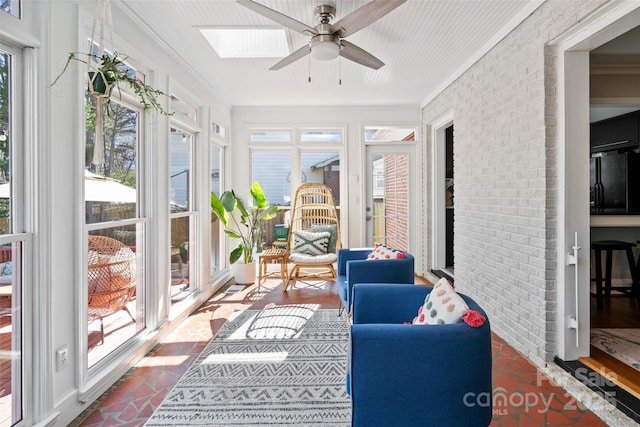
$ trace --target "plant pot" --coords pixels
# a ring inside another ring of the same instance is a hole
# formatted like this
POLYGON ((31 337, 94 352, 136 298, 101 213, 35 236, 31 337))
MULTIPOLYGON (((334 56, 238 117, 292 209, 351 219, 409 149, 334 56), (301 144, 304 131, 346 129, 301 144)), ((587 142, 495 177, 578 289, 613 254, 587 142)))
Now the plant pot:
POLYGON ((256 280, 256 261, 250 263, 246 263, 236 262, 233 266, 233 271, 236 283, 246 285, 254 283, 256 280))
POLYGON ((109 81, 102 73, 94 71, 89 71, 88 74, 89 78, 88 89, 90 93, 97 97, 109 97, 113 88, 115 84, 115 81, 109 81))

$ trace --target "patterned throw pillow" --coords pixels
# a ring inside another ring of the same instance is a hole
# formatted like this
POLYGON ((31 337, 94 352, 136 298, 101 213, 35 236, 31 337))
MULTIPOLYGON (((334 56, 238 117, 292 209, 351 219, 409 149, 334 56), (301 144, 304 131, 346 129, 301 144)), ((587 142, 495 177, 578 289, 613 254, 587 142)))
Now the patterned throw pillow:
POLYGON ((389 247, 383 244, 379 243, 375 243, 374 248, 367 258, 369 260, 392 259, 399 259, 406 258, 406 253, 402 251, 395 249, 389 247))
POLYGON ((456 292, 446 278, 441 278, 434 286, 432 291, 428 294, 424 302, 424 305, 419 308, 418 315, 413 321, 414 324, 439 325, 437 324, 451 324, 460 322, 463 316, 468 309, 466 302, 456 292))
POLYGON ((313 225, 310 230, 312 232, 329 232, 330 234, 327 253, 335 253, 337 244, 337 226, 334 224, 328 224, 326 225, 313 225))
POLYGON ((301 253, 311 255, 322 255, 327 254, 328 244, 330 236, 330 232, 312 232, 300 230, 294 231, 294 239, 292 252, 297 253, 301 253))

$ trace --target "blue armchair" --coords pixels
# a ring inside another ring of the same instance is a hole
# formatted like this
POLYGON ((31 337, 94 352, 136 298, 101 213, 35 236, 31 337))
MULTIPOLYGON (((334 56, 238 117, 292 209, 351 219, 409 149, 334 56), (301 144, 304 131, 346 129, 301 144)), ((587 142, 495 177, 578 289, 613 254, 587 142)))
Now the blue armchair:
POLYGON ((371 260, 367 261, 367 257, 371 252, 371 248, 360 248, 358 249, 342 249, 338 250, 336 287, 342 306, 349 312, 351 305, 351 298, 354 284, 359 283, 414 283, 414 258, 411 254, 407 254, 406 258, 399 259, 379 260, 371 260))
MULTIPOLYGON (((402 323, 413 320, 431 287, 406 284, 358 284, 354 287, 351 332, 350 336, 351 352, 346 386, 352 400, 352 426, 423 426, 463 427, 486 426, 490 424, 492 415, 492 350, 489 320, 476 329, 463 322, 445 325, 407 325, 402 323)), ((483 310, 469 297, 460 294, 470 308, 486 316, 483 310)))

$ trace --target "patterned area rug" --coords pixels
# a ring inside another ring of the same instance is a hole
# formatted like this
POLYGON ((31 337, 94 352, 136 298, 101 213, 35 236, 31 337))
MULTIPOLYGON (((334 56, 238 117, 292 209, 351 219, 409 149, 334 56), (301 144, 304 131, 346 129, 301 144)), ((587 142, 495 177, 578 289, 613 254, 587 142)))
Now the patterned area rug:
POLYGON ((640 371, 640 329, 635 328, 631 329, 615 328, 609 329, 591 329, 591 344, 628 365, 640 371))
POLYGON ((337 317, 337 310, 319 310, 317 305, 297 304, 291 305, 269 306, 260 311, 244 311, 224 325, 146 423, 147 426, 205 425, 210 426, 349 426, 351 413, 350 400, 345 391, 345 372, 348 348, 348 331, 344 317, 337 317))

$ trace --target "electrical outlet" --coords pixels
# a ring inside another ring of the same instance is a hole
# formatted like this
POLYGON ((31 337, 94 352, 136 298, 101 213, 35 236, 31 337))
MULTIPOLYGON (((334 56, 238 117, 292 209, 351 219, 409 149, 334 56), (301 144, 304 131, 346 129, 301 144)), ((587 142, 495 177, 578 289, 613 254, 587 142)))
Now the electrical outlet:
POLYGON ((67 366, 69 362, 68 357, 68 347, 69 346, 65 345, 61 347, 56 351, 56 362, 57 370, 59 371, 66 367, 67 366))

